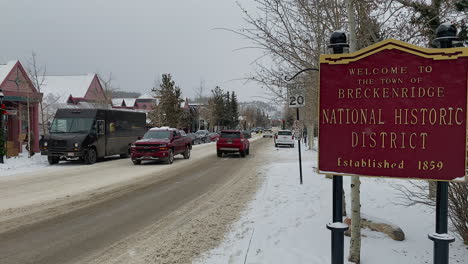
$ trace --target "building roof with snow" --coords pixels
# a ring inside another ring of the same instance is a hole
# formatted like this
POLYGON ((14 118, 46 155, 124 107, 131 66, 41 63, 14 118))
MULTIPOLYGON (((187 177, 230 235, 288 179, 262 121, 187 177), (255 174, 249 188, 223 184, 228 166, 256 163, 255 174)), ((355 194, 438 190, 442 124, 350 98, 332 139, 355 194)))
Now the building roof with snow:
POLYGON ((57 98, 58 96, 57 103, 69 103, 70 98, 78 98, 87 100, 91 101, 96 100, 105 100, 106 97, 99 80, 96 74, 92 73, 92 74, 83 75, 67 76, 44 76, 44 80, 42 84, 40 89, 45 95, 52 94, 57 98))
POLYGON ((125 105, 128 107, 134 107, 135 103, 137 98, 121 98, 125 101, 125 105))
POLYGON ((18 62, 18 60, 12 60, 14 61, 10 61, 5 64, 0 64, 0 84, 1 84, 5 81, 7 77, 14 67, 18 62))
POLYGON ((154 97, 146 93, 138 97, 138 99, 156 99, 154 97))
POLYGON ((122 107, 125 106, 124 103, 124 99, 122 98, 113 98, 112 101, 112 106, 122 107))

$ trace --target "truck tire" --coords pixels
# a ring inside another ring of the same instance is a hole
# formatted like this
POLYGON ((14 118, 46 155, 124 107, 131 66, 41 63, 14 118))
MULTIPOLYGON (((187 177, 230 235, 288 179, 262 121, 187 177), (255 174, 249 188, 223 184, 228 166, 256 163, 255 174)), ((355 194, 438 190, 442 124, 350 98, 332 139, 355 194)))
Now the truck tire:
POLYGON ((48 156, 48 161, 50 165, 58 164, 59 162, 59 157, 52 156, 48 156))
POLYGON ((136 165, 140 165, 141 164, 141 160, 132 160, 133 164, 136 165))
POLYGON ((183 154, 184 159, 189 159, 190 157, 190 147, 188 146, 186 146, 186 148, 183 154))
POLYGON ((279 145, 275 143, 275 147, 277 148, 278 146, 279 145))
POLYGON ((217 157, 222 157, 222 153, 223 154, 220 150, 217 150, 217 157))
POLYGON ((170 149, 169 152, 169 156, 166 160, 166 164, 172 164, 174 160, 174 154, 172 149, 170 149))
POLYGON ((250 149, 249 147, 246 151, 246 155, 249 155, 250 153, 250 149))
POLYGON ((85 153, 84 160, 85 164, 90 164, 88 165, 94 164, 97 160, 97 154, 95 150, 96 149, 90 148, 85 153))
POLYGON ((241 152, 240 150, 240 155, 243 159, 246 155, 246 151, 244 150, 243 150, 241 152))

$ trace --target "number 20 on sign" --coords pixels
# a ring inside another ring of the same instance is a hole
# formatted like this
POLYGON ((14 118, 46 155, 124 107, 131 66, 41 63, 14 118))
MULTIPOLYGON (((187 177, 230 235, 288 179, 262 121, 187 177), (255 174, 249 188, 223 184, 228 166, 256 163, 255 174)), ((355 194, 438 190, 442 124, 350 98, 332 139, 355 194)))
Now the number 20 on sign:
POLYGON ((289 107, 292 108, 301 107, 305 106, 305 99, 303 94, 301 93, 290 93, 288 96, 289 107))

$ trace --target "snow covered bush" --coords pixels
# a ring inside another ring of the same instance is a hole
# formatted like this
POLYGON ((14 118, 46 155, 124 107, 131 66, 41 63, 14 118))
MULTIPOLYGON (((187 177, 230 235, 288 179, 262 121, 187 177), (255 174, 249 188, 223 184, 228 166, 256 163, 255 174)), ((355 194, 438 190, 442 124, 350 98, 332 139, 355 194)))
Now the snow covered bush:
MULTIPOLYGON (((458 234, 467 246, 468 244, 468 182, 451 182, 449 189, 449 215, 452 224, 458 234)), ((436 203, 436 199, 430 195, 428 182, 424 181, 407 181, 407 184, 402 184, 394 185, 394 187, 399 193, 399 198, 397 204, 407 206, 411 206, 419 204, 429 205, 427 206, 435 207, 436 203)))
POLYGON ((462 239, 467 246, 468 244, 468 182, 462 182, 460 183, 451 183, 449 191, 449 215, 453 225, 462 239))

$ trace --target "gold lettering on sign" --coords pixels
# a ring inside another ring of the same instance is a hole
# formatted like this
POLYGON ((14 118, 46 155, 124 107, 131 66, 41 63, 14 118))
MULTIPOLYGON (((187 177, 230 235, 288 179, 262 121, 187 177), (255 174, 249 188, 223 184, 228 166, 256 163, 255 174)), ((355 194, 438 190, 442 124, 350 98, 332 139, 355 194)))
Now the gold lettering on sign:
POLYGON ((418 133, 414 132, 410 133, 404 132, 397 132, 393 131, 387 132, 383 131, 379 132, 363 132, 351 131, 351 147, 354 148, 358 147, 365 148, 395 149, 405 149, 408 147, 411 149, 426 149, 428 140, 428 133, 424 132, 418 133))
POLYGON ((380 68, 350 68, 349 70, 349 74, 352 75, 357 75, 359 76, 364 75, 373 75, 384 74, 382 75, 391 74, 407 74, 407 67, 384 67, 380 68))
POLYGON ((350 159, 346 159, 342 157, 338 157, 337 160, 337 166, 340 167, 346 167, 367 168, 371 168, 394 169, 404 169, 405 165, 404 160, 402 160, 395 162, 389 161, 385 159, 383 160, 379 160, 371 158, 363 158, 356 160, 350 159))
MULTIPOLYGON (((370 87, 342 88, 338 88, 338 99, 364 99, 383 98, 387 99, 392 98, 444 98, 444 87, 414 87, 378 87, 368 88, 370 87)), ((398 78, 393 78, 391 79, 381 79, 382 82, 386 82, 388 80, 388 84, 392 84, 392 82, 399 83, 403 83, 402 79, 398 78)), ((358 81, 359 85, 366 85, 366 82, 370 79, 360 79, 358 81)))
POLYGON ((464 114, 462 108, 457 108, 454 112, 454 108, 450 107, 446 108, 431 108, 409 109, 394 109, 394 124, 399 125, 407 125, 409 124, 414 125, 418 124, 423 125, 429 125, 433 126, 438 125, 454 125, 451 120, 455 120, 455 125, 462 125, 464 120, 463 118, 464 114))
POLYGON ((371 125, 382 125, 386 123, 383 120, 382 113, 382 109, 343 109, 322 109, 321 118, 321 123, 324 124, 339 125, 346 124, 350 124, 371 125))

